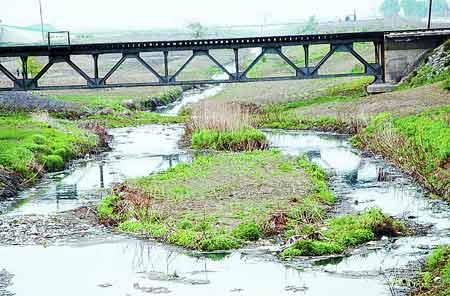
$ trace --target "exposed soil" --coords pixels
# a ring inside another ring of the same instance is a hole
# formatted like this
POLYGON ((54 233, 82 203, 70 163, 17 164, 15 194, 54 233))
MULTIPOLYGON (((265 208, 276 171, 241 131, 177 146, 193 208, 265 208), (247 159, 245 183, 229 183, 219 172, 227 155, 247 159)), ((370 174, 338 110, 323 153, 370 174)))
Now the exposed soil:
POLYGON ((152 181, 143 189, 138 184, 138 192, 134 190, 119 188, 119 192, 128 192, 128 196, 132 198, 134 204, 147 200, 151 209, 156 210, 161 214, 170 217, 181 217, 185 215, 196 215, 202 218, 205 214, 218 217, 220 224, 232 228, 241 222, 239 216, 242 211, 257 211, 262 215, 271 215, 284 211, 294 204, 301 202, 311 190, 312 186, 309 179, 304 170, 300 168, 284 171, 280 167, 285 162, 285 157, 273 156, 269 154, 261 155, 260 160, 250 160, 246 162, 238 160, 229 156, 222 156, 221 160, 214 163, 208 168, 205 174, 201 173, 197 176, 191 176, 166 182, 152 181), (180 192, 188 192, 178 198, 174 188, 179 188, 180 192), (139 196, 139 192, 143 192, 145 197, 141 199, 134 197, 139 196), (155 197, 149 201, 147 197, 155 197))
POLYGON ((368 96, 357 100, 342 102, 333 102, 313 105, 296 109, 295 114, 313 117, 332 117, 341 119, 345 121, 356 119, 369 119, 370 117, 382 112, 389 112, 401 116, 405 116, 450 104, 450 95, 448 91, 443 90, 439 84, 434 84, 407 90, 368 96))

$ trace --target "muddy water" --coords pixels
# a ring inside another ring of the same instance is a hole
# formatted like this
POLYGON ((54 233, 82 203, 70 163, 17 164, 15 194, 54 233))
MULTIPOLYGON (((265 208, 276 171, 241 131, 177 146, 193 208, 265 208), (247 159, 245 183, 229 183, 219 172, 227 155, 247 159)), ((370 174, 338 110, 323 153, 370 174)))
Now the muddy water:
MULTIPOLYGON (((362 154, 351 147, 346 137, 314 132, 266 130, 267 134, 273 146, 290 155, 306 154, 313 161, 326 168, 331 177, 331 184, 339 199, 338 213, 353 212, 376 206, 390 214, 417 222, 434 224, 428 235, 381 241, 361 248, 351 256, 337 260, 280 262, 268 248, 241 250, 220 255, 208 256, 188 252, 156 243, 113 234, 107 239, 81 239, 48 247, 38 246, 0 246, 0 271, 4 270, 13 275, 12 284, 7 290, 18 295, 150 295, 154 294, 189 295, 390 295, 389 288, 386 284, 386 274, 393 270, 401 270, 425 255, 434 244, 449 243, 450 211, 446 204, 426 198, 420 188, 397 170, 379 159, 362 154), (380 169, 387 176, 386 180, 378 180, 380 169)), ((129 177, 147 175, 159 170, 163 170, 178 162, 190 160, 190 156, 176 145, 182 134, 182 127, 151 125, 141 127, 112 130, 115 137, 113 151, 104 154, 101 158, 79 162, 65 173, 51 176, 41 184, 23 193, 20 203, 8 207, 8 215, 47 214, 74 208, 90 201, 99 199, 103 188, 129 177)), ((7 295, 0 287, 0 295, 7 295)))

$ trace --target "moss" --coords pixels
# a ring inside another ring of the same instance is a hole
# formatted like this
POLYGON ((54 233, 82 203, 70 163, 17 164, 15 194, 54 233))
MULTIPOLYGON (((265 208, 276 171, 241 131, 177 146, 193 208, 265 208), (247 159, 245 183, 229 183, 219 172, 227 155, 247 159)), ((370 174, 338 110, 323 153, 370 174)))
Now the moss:
POLYGON ((246 128, 241 130, 231 131, 223 131, 207 129, 196 130, 192 135, 192 147, 198 149, 209 149, 221 151, 246 151, 251 150, 264 149, 268 146, 266 138, 263 132, 253 128, 246 128))
POLYGON ((62 157, 58 155, 48 155, 43 158, 43 162, 45 167, 49 172, 53 172, 62 170, 64 167, 64 161, 62 157))
POLYGON ((258 226, 255 222, 249 222, 247 223, 242 223, 233 229, 232 233, 234 237, 245 240, 251 241, 255 241, 259 239, 262 235, 261 231, 258 226))

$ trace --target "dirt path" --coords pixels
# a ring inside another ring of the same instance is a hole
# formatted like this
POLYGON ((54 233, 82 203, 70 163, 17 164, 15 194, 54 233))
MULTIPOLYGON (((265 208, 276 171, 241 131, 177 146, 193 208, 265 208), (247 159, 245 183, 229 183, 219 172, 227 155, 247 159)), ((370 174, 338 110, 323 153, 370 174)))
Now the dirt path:
POLYGON ((368 118, 381 112, 388 112, 402 116, 416 113, 441 106, 450 104, 450 94, 441 88, 439 84, 435 84, 407 90, 368 96, 361 99, 343 102, 332 102, 302 107, 295 110, 295 114, 314 117, 331 117, 345 119, 357 118, 362 119, 368 118))

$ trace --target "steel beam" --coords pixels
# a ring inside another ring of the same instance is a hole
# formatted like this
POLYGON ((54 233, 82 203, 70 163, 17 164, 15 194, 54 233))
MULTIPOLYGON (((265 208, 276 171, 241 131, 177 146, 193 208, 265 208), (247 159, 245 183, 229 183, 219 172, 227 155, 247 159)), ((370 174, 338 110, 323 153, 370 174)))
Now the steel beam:
POLYGON ((0 57, 21 57, 23 74, 22 79, 17 78, 0 63, 0 72, 4 73, 8 79, 14 82, 14 88, 5 88, 1 90, 21 89, 26 90, 52 89, 126 87, 135 86, 211 84, 237 82, 274 81, 292 79, 305 79, 372 75, 376 77, 378 81, 384 81, 385 73, 385 53, 386 45, 393 49, 403 46, 418 46, 423 43, 431 43, 436 44, 450 37, 450 28, 443 29, 400 31, 344 33, 254 37, 244 38, 213 39, 139 42, 87 44, 72 44, 65 46, 34 46, 0 47, 0 57), (205 55, 219 68, 228 75, 230 79, 216 80, 200 80, 176 81, 178 77, 197 55, 205 55), (65 62, 87 81, 87 85, 79 86, 39 86, 38 82, 54 63, 65 62), (131 57, 135 58, 150 72, 158 78, 157 82, 150 81, 141 83, 118 83, 108 84, 107 80, 116 72, 126 59, 131 57), (248 74, 265 54, 276 54, 296 72, 294 76, 247 78, 248 74), (335 52, 350 52, 365 68, 364 73, 323 75, 319 74, 321 68, 335 52), (192 54, 182 66, 171 76, 169 72, 169 63, 168 54, 173 51, 190 51, 192 54), (49 61, 39 73, 32 79, 28 78, 27 60, 29 56, 49 56, 49 61), (99 55, 111 53, 122 54, 121 58, 107 73, 103 78, 99 76, 99 55), (234 51, 234 73, 209 53, 214 49, 229 49, 234 51), (94 60, 94 78, 90 77, 70 59, 75 55, 91 55, 94 60), (164 74, 159 73, 140 56, 145 52, 159 52, 163 54, 164 60, 164 74), (355 42, 372 42, 374 46, 375 63, 370 63, 352 48, 355 42), (239 62, 239 50, 243 48, 261 48, 261 53, 251 61, 250 65, 241 71, 239 62), (316 44, 330 44, 330 51, 314 66, 310 67, 310 46, 316 44), (305 54, 305 65, 296 65, 284 52, 285 46, 302 46, 305 54))
POLYGON ((1 64, 0 65, 0 72, 1 72, 6 75, 6 77, 12 81, 13 82, 15 82, 17 79, 8 69, 1 64))
POLYGON ((104 85, 106 82, 111 76, 123 63, 127 58, 127 56, 126 55, 122 55, 121 59, 115 64, 105 76, 101 79, 100 80, 99 84, 102 85, 104 85))
POLYGON ((141 58, 139 54, 137 54, 133 57, 135 58, 150 72, 155 75, 160 82, 164 82, 165 80, 159 73, 144 60, 141 58))

